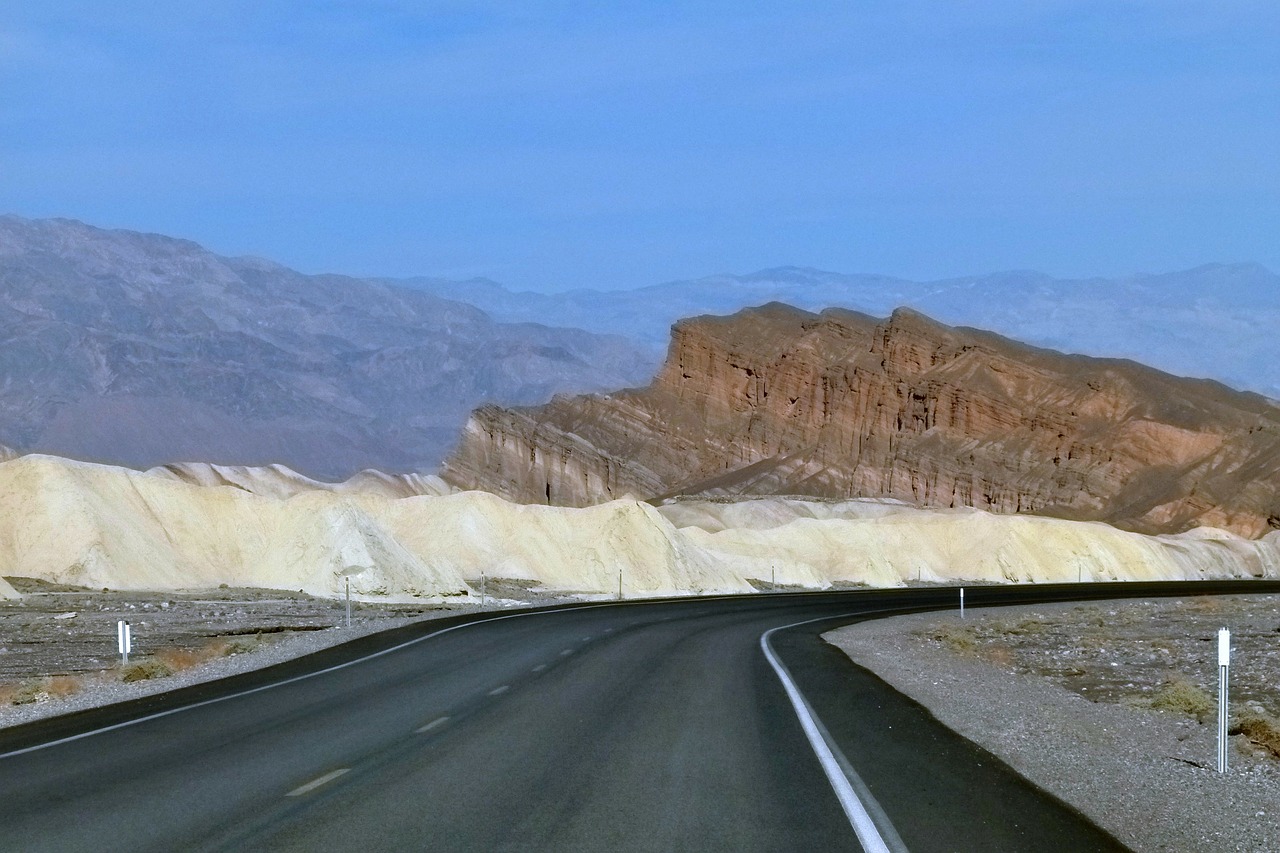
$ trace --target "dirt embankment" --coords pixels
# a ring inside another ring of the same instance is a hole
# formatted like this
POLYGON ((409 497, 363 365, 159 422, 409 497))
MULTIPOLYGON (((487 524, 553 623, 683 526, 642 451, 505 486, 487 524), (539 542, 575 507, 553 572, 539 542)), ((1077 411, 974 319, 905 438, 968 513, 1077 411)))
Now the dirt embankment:
POLYGON ((825 635, 856 661, 929 708, 942 722, 997 755, 1026 778, 1069 803, 1136 851, 1280 851, 1280 610, 1280 596, 1204 597, 1169 600, 1125 601, 970 610, 967 618, 935 613, 861 623, 825 635), (1217 630, 1222 626, 1233 630, 1229 773, 1216 773, 1217 630))

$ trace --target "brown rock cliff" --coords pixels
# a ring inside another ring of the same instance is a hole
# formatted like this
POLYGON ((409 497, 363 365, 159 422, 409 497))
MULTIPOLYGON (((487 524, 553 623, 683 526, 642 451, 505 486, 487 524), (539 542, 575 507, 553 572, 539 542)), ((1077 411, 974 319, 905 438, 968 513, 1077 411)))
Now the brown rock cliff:
POLYGON ((489 406, 475 411, 442 476, 455 486, 485 489, 522 502, 586 505, 627 495, 648 499, 677 494, 798 494, 828 497, 888 497, 926 506, 962 506, 1109 521, 1146 532, 1172 532, 1208 523, 1254 537, 1280 524, 1280 408, 1265 398, 1208 381, 1175 377, 1129 361, 1099 359, 1038 349, 978 330, 948 327, 904 308, 885 321, 834 308, 817 315, 772 303, 727 317, 699 317, 676 323, 666 363, 650 387, 601 396, 559 397, 541 407, 505 409, 489 406))

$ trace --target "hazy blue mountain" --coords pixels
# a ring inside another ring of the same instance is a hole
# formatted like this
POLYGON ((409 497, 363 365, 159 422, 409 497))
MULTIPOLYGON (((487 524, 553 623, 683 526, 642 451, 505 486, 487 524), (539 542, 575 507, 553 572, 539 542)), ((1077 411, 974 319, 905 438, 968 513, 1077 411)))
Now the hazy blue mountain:
POLYGON ((165 236, 99 229, 78 222, 0 217, 0 441, 18 448, 142 467, 187 460, 249 464, 280 462, 315 477, 341 479, 367 466, 394 471, 434 469, 457 438, 471 408, 492 400, 512 404, 543 402, 556 392, 610 389, 646 382, 658 362, 651 349, 619 337, 532 323, 498 323, 476 307, 400 286, 335 275, 307 276, 266 260, 218 257, 194 243, 165 236))
POLYGON ((1175 373, 1213 378, 1280 398, 1280 276, 1256 265, 1212 265, 1182 272, 1117 279, 1062 280, 1031 272, 1011 272, 930 283, 791 267, 661 284, 630 291, 578 291, 555 294, 515 293, 492 281, 371 280, 335 275, 304 275, 267 260, 220 257, 191 242, 158 235, 98 229, 78 222, 0 217, 0 441, 16 448, 145 467, 184 460, 246 464, 281 462, 315 477, 340 479, 361 468, 433 470, 454 442, 471 409, 485 402, 514 405, 542 402, 554 395, 646 384, 666 347, 670 323, 687 315, 731 313, 745 306, 781 301, 810 311, 838 305, 882 316, 905 304, 948 323, 986 328, 1029 342, 1068 351, 1130 357, 1175 373))
POLYGON ((746 275, 719 275, 625 291, 580 290, 553 294, 515 293, 487 280, 459 282, 415 278, 405 283, 441 296, 471 302, 503 321, 555 321, 595 331, 625 335, 652 347, 665 347, 669 325, 683 316, 726 313, 776 300, 812 311, 836 305, 884 317, 900 305, 914 308, 945 322, 988 329, 1023 341, 1070 352, 1131 358, 1177 374, 1219 379, 1232 386, 1280 396, 1280 296, 1280 276, 1256 264, 1212 264, 1185 271, 1114 279, 1057 279, 1040 273, 1018 271, 922 283, 875 275, 849 275, 795 267, 766 270, 746 275))

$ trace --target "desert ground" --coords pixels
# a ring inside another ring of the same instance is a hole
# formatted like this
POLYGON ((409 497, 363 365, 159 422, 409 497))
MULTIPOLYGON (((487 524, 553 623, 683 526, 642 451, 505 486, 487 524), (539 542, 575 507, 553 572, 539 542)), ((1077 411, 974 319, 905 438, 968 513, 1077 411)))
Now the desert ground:
POLYGON ((860 623, 825 635, 855 660, 928 708, 943 723, 995 754, 1028 779, 1077 808, 1136 851, 1273 851, 1280 848, 1280 685, 1280 596, 1203 597, 1047 605, 970 610, 964 620, 956 613, 931 613, 860 623), (1232 629, 1230 772, 1216 773, 1217 631, 1221 626, 1232 629))
POLYGON ((0 602, 0 727, 156 692, 264 666, 360 636, 412 622, 480 610, 576 600, 571 596, 546 591, 527 581, 496 578, 474 579, 483 595, 473 600, 414 604, 352 601, 352 628, 345 627, 345 602, 300 592, 224 587, 210 590, 149 592, 96 590, 22 577, 9 577, 8 581, 23 597, 0 602), (126 666, 117 651, 117 621, 130 622, 133 651, 126 666))

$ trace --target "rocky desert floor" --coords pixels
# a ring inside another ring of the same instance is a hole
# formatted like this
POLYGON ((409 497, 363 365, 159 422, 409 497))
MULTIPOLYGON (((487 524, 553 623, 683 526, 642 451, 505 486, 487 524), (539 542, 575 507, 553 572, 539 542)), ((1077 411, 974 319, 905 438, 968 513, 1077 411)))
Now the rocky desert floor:
POLYGON ((545 591, 526 581, 490 578, 483 583, 487 596, 484 602, 466 599, 389 604, 352 600, 352 628, 345 627, 345 602, 276 590, 233 588, 178 592, 99 591, 12 576, 7 579, 24 597, 0 602, 0 727, 175 688, 266 666, 361 636, 416 621, 490 609, 578 600, 577 596, 545 591), (126 666, 117 652, 117 621, 130 622, 133 651, 126 666))
POLYGON ((928 708, 943 723, 992 752, 1032 782, 1074 806, 1136 851, 1280 851, 1280 620, 1280 596, 1205 597, 1048 605, 969 610, 965 620, 955 613, 914 615, 853 625, 825 635, 852 658, 928 708), (1228 774, 1216 773, 1217 630, 1232 629, 1231 718, 1228 774))

